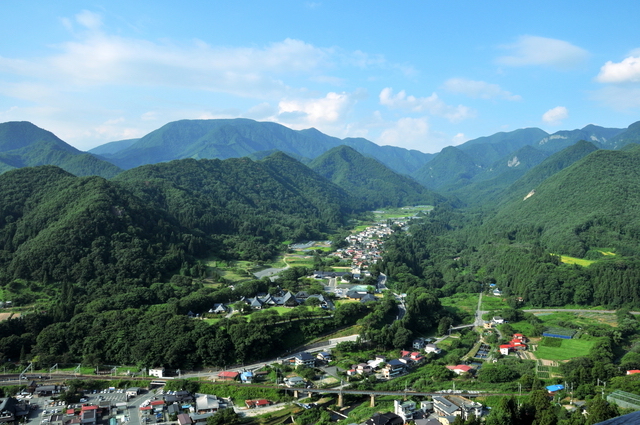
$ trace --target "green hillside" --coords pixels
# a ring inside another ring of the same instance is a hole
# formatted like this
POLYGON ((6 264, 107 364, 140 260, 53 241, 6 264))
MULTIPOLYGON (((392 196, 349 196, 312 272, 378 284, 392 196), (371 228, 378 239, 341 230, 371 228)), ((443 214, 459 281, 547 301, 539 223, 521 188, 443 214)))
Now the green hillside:
POLYGON ((474 178, 481 170, 472 157, 468 155, 460 149, 456 147, 446 147, 433 159, 422 168, 411 174, 414 179, 428 188, 436 190, 446 186, 450 186, 458 184, 466 184, 474 178))
POLYGON ((397 174, 376 160, 364 156, 348 146, 340 146, 325 153, 311 162, 308 166, 322 176, 330 180, 348 192, 366 209, 373 209, 385 206, 397 206, 423 204, 433 204, 441 202, 445 199, 430 191, 408 177, 397 174))
POLYGON ((632 143, 640 143, 640 121, 639 121, 632 124, 626 129, 613 137, 606 143, 605 147, 611 149, 621 149, 626 145, 632 143))
POLYGON ((448 187, 449 191, 462 200, 470 204, 485 204, 494 205, 495 202, 506 189, 529 171, 533 167, 541 163, 544 159, 548 157, 548 153, 539 150, 529 145, 528 145, 496 162, 479 173, 465 186, 458 186, 448 187))
POLYGON ((558 172, 568 167, 598 149, 590 142, 584 141, 580 141, 575 144, 563 150, 552 155, 526 173, 526 174, 516 181, 501 194, 501 199, 505 201, 524 197, 546 179, 558 172))
POLYGON ((525 199, 519 196, 499 211, 490 226, 505 233, 512 232, 525 238, 536 238, 534 232, 539 234, 541 242, 553 252, 582 257, 593 247, 614 247, 617 253, 638 254, 637 238, 640 233, 640 221, 637 213, 640 207, 640 154, 633 152, 625 152, 597 150, 565 169, 553 175, 534 187, 535 193, 525 199))
POLYGON ((8 122, 0 124, 0 165, 0 171, 6 171, 13 168, 18 168, 45 165, 56 165, 77 176, 84 176, 97 175, 107 178, 113 177, 121 171, 118 167, 91 154, 81 152, 61 140, 52 133, 42 129, 28 122, 8 122))

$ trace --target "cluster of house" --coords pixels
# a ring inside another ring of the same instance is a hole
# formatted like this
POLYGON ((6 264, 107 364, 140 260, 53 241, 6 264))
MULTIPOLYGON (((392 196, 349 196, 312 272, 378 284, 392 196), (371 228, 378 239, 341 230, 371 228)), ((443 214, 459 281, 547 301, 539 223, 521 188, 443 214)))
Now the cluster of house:
POLYGON ((483 405, 458 395, 444 395, 442 396, 434 396, 431 401, 422 401, 419 405, 413 401, 394 401, 394 412, 382 413, 378 413, 364 423, 368 425, 401 425, 412 422, 418 425, 452 425, 458 416, 465 420, 472 416, 479 417, 483 414, 483 405))
MULTIPOLYGON (((344 259, 351 260, 351 273, 355 279, 360 279, 369 275, 369 267, 381 259, 383 238, 393 233, 392 224, 384 223, 380 223, 369 227, 364 230, 356 234, 350 235, 346 239, 349 244, 348 247, 339 249, 331 255, 344 259)), ((393 224, 402 227, 406 225, 406 222, 399 221, 393 224)))
MULTIPOLYGON (((335 309, 335 306, 329 298, 321 294, 309 294, 305 291, 301 291, 294 295, 289 291, 281 291, 275 294, 259 294, 253 297, 246 298, 244 297, 239 300, 249 305, 254 311, 273 306, 280 307, 295 307, 304 304, 308 299, 313 298, 318 299, 320 307, 331 310, 335 309)), ((207 312, 218 314, 224 314, 229 313, 232 309, 231 304, 217 303, 207 312)))
POLYGON ((389 360, 384 356, 376 356, 374 360, 369 360, 365 363, 352 365, 351 369, 347 370, 347 376, 362 375, 368 375, 376 372, 386 379, 391 379, 409 370, 422 364, 425 360, 425 356, 418 351, 413 352, 402 350, 399 358, 389 360))
POLYGON ((508 355, 510 352, 526 350, 527 348, 527 338, 523 334, 517 333, 513 335, 512 340, 507 344, 500 345, 499 350, 502 355, 508 355))

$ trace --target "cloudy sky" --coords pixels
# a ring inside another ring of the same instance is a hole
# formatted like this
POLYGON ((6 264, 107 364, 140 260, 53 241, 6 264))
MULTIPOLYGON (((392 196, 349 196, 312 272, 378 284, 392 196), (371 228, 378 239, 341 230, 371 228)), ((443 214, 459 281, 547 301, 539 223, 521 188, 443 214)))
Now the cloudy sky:
POLYGON ((314 128, 336 137, 364 137, 376 143, 432 152, 481 136, 526 127, 538 127, 548 131, 581 128, 588 124, 623 128, 640 119, 640 33, 635 2, 622 0, 616 2, 538 1, 528 6, 512 1, 431 0, 382 2, 344 1, 190 1, 180 5, 174 1, 7 1, 3 2, 0 18, 0 121, 30 121, 84 151, 110 141, 139 137, 174 120, 242 117, 277 122, 294 129, 314 128))

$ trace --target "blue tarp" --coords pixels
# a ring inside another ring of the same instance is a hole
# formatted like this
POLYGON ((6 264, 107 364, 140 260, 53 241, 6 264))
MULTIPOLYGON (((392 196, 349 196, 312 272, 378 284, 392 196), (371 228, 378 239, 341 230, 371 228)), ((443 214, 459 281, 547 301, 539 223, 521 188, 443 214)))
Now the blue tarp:
POLYGON ((546 389, 550 392, 555 392, 560 391, 564 389, 564 385, 558 384, 559 385, 555 385, 547 386, 546 389))

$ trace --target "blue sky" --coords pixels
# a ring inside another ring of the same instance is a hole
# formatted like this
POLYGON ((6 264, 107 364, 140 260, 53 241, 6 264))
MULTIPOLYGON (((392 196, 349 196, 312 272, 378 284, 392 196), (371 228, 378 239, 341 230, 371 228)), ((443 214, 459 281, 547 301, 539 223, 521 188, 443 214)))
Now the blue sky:
POLYGON ((83 151, 110 141, 139 137, 173 120, 246 117, 262 121, 274 121, 295 129, 314 127, 334 137, 364 137, 381 145, 393 145, 432 153, 474 138, 525 127, 539 127, 551 133, 560 130, 581 128, 588 124, 623 128, 640 119, 640 27, 637 23, 637 4, 625 0, 614 2, 538 1, 527 7, 520 2, 430 1, 365 2, 361 1, 190 1, 182 6, 172 1, 57 1, 4 1, 0 18, 0 121, 29 121, 52 132, 83 151))

